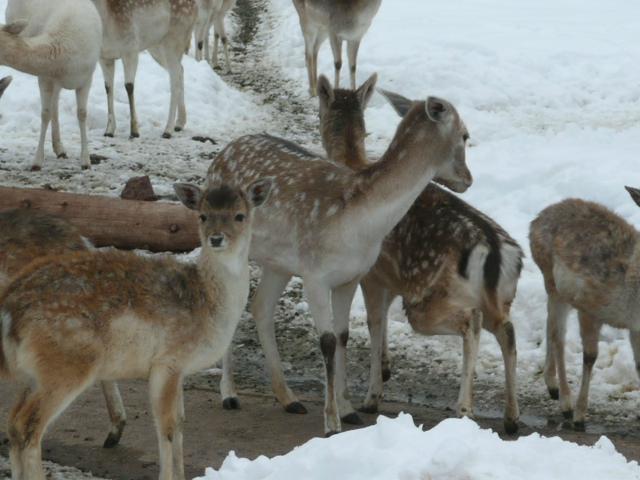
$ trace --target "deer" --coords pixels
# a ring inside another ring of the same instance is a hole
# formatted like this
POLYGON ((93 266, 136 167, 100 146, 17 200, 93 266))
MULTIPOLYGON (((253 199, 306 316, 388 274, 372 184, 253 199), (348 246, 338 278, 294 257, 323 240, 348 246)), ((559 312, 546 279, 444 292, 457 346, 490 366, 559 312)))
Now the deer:
MULTIPOLYGON (((315 154, 290 141, 265 134, 244 136, 231 142, 214 159, 207 173, 207 184, 226 181, 244 185, 264 175, 274 176, 274 185, 269 205, 256 214, 250 253, 250 257, 262 267, 262 277, 250 306, 265 355, 275 395, 288 413, 303 413, 307 411, 286 384, 275 337, 273 313, 278 299, 291 275, 298 275, 303 279, 305 292, 319 337, 325 372, 324 433, 330 435, 341 430, 341 422, 354 423, 362 422, 346 395, 345 357, 350 307, 359 280, 375 262, 385 237, 406 212, 419 194, 432 179, 449 184, 455 190, 464 191, 472 184, 472 177, 465 163, 467 129, 454 106, 445 100, 431 96, 424 101, 418 101, 402 120, 390 145, 380 161, 358 172, 315 154)), ((237 402, 226 402, 232 407, 237 402)))
POLYGON ((102 48, 100 55, 100 64, 104 77, 108 108, 108 121, 104 136, 113 137, 116 130, 113 90, 115 70, 115 60, 122 59, 125 83, 130 109, 130 138, 136 138, 140 136, 135 105, 134 88, 139 52, 148 49, 152 56, 169 74, 171 91, 168 118, 162 137, 168 139, 172 137, 172 133, 182 131, 185 126, 187 118, 184 96, 184 76, 181 61, 196 21, 197 11, 195 0, 93 0, 101 16, 104 32, 102 48))
POLYGON ((0 28, 0 64, 38 77, 41 103, 41 124, 39 140, 31 170, 40 171, 44 161, 44 142, 50 122, 54 154, 59 158, 67 158, 66 151, 61 141, 58 113, 59 96, 61 89, 74 90, 76 95, 77 113, 81 139, 80 163, 83 170, 91 168, 86 125, 88 97, 93 75, 99 56, 102 39, 102 24, 94 5, 88 0, 61 0, 54 2, 43 0, 8 0, 5 19, 8 23, 0 28))
POLYGON ((174 190, 183 204, 196 212, 194 220, 199 219, 200 253, 195 264, 181 263, 171 258, 151 258, 120 251, 87 251, 47 257, 34 261, 13 278, 0 296, 1 343, 0 372, 28 384, 9 416, 9 431, 12 478, 20 480, 45 480, 41 462, 41 440, 50 422, 66 408, 79 394, 95 381, 141 378, 148 380, 151 405, 158 438, 161 480, 185 479, 182 446, 184 411, 182 385, 184 376, 209 366, 220 358, 228 347, 245 306, 249 290, 249 268, 248 257, 255 209, 268 199, 273 180, 263 177, 245 189, 223 183, 202 190, 194 184, 175 184, 174 190))
POLYGON ((11 76, 7 76, 0 79, 0 99, 11 82, 12 81, 12 77, 11 76))
MULTIPOLYGON (((90 250, 94 246, 70 223, 61 217, 29 209, 18 209, 0 213, 0 291, 9 283, 11 279, 35 259, 47 256, 58 255, 90 250)), ((127 417, 117 383, 112 381, 102 381, 101 386, 110 418, 111 426, 103 445, 104 448, 113 448, 119 443, 126 424, 127 417)))
MULTIPOLYGON (((457 405, 457 415, 473 416, 472 385, 481 326, 493 333, 501 348, 504 360, 506 381, 506 405, 503 428, 510 434, 517 433, 519 413, 516 391, 516 351, 514 329, 509 317, 509 310, 516 293, 523 255, 522 248, 497 223, 452 193, 432 183, 423 190, 407 213, 386 238, 377 261, 360 283, 363 292, 371 341, 371 367, 369 387, 361 412, 376 413, 383 393, 383 384, 390 376, 387 336, 387 314, 391 303, 396 296, 401 296, 410 324, 417 333, 459 335, 463 337, 463 356, 462 379, 457 405)), ((323 145, 330 158, 355 170, 362 170, 370 165, 365 152, 364 101, 360 100, 356 91, 333 89, 327 77, 319 77, 320 127, 323 145)), ((412 101, 397 94, 379 90, 402 118, 412 108, 412 101)))
POLYGON ((369 28, 381 4, 381 0, 292 0, 298 14, 305 45, 305 61, 308 75, 310 95, 314 98, 317 94, 317 83, 318 79, 317 60, 319 49, 328 36, 329 38, 334 60, 335 74, 335 87, 339 87, 340 72, 342 67, 342 45, 346 40, 347 46, 347 53, 350 71, 351 90, 356 90, 356 70, 358 50, 362 39, 369 28))
MULTIPOLYGON (((640 376, 640 295, 640 233, 624 219, 598 203, 572 198, 545 207, 531 223, 529 236, 532 255, 543 276, 547 297, 546 357, 544 371, 545 384, 552 399, 559 400, 561 411, 565 419, 572 420, 576 429, 584 429, 588 406, 588 394, 593 368, 598 355, 599 334, 603 323, 618 328, 628 329, 637 372, 640 376), (583 349, 583 364, 581 384, 574 409, 568 384, 564 356, 564 347, 567 316, 572 309, 577 310, 583 349)), ((634 202, 640 207, 640 189, 626 187, 634 202)))
POLYGON ((198 16, 194 32, 194 42, 196 46, 196 52, 195 56, 197 61, 201 61, 203 58, 207 61, 211 61, 214 68, 218 68, 218 47, 220 40, 223 46, 227 70, 231 72, 230 61, 228 47, 228 40, 225 29, 224 20, 227 13, 234 8, 236 4, 236 0, 197 0, 198 6, 198 16), (210 56, 209 47, 209 32, 212 24, 214 28, 214 41, 213 56, 210 56))

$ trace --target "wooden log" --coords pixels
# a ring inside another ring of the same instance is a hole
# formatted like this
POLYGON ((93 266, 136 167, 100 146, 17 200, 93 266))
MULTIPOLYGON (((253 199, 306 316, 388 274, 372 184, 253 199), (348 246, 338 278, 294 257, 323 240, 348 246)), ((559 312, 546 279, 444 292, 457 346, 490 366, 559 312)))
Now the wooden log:
POLYGON ((123 249, 144 249, 152 251, 172 251, 176 252, 189 251, 199 246, 198 225, 197 213, 177 203, 159 201, 155 202, 128 200, 105 196, 65 193, 42 189, 30 189, 6 187, 0 187, 0 212, 18 208, 29 208, 63 217, 78 228, 80 232, 97 246, 112 246, 123 249))

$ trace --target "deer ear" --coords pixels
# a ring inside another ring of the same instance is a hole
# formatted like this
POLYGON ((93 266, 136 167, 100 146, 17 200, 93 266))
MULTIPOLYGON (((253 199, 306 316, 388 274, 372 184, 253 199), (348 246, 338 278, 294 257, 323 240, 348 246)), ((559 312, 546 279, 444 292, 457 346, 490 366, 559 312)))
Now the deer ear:
POLYGON ((274 182, 273 177, 266 177, 256 181, 249 185, 247 192, 251 203, 253 207, 258 207, 264 204, 267 200, 272 190, 274 182))
POLYGON ((446 120, 451 113, 451 110, 447 101, 434 97, 429 96, 426 101, 425 106, 427 115, 432 121, 437 122, 442 122, 446 120))
POLYGON ((398 94, 382 89, 377 89, 385 98, 391 105, 400 117, 404 117, 411 108, 414 102, 411 100, 398 94))
POLYGON ((12 35, 17 35, 21 33, 26 27, 28 23, 26 20, 19 20, 6 25, 3 27, 3 31, 4 31, 12 35))
POLYGON ((318 95, 321 106, 327 108, 330 103, 332 103, 335 97, 334 94, 334 90, 328 78, 324 75, 320 75, 317 88, 318 90, 318 95))
POLYGON ((175 192, 181 202, 188 208, 193 210, 197 210, 200 204, 200 201, 202 196, 202 192, 200 188, 192 184, 182 183, 177 183, 173 185, 173 187, 175 192))
POLYGON ((363 83, 356 91, 360 104, 364 110, 371 98, 375 90, 375 86, 377 81, 377 75, 375 72, 370 78, 363 83))
POLYGON ((625 188, 629 193, 632 198, 637 205, 640 206, 640 189, 635 188, 627 186, 625 186, 625 188))
POLYGON ((11 82, 12 81, 12 77, 10 76, 9 76, 2 78, 0 81, 0 97, 2 96, 4 92, 11 82))

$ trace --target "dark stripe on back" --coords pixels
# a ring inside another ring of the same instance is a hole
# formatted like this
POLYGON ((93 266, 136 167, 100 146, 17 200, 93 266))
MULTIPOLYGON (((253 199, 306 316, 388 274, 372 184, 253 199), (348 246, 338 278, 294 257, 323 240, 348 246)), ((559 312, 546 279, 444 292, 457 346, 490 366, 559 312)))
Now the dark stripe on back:
POLYGON ((310 158, 318 158, 318 155, 313 153, 297 144, 288 140, 278 137, 273 136, 265 133, 266 134, 260 134, 260 136, 292 152, 292 153, 301 155, 310 158))

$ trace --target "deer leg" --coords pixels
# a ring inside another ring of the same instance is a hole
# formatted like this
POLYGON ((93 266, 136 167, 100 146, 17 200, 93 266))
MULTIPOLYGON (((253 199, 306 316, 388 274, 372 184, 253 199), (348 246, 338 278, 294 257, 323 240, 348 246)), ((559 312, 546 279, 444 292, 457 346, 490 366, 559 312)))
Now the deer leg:
POLYGON ((194 39, 195 49, 195 58, 197 62, 202 61, 203 57, 204 42, 204 38, 207 26, 207 22, 203 23, 197 21, 195 26, 193 35, 194 39))
MULTIPOLYGON (((316 79, 314 79, 314 61, 313 52, 315 41, 316 35, 306 31, 303 27, 303 33, 305 45, 305 60, 308 76, 309 88, 310 96, 314 98, 317 94, 315 86, 316 84, 316 79)), ((214 54, 215 56, 215 49, 214 54)))
POLYGON ((567 316, 570 310, 570 306, 560 301, 554 294, 548 296, 547 310, 548 308, 547 327, 548 349, 552 352, 547 354, 547 360, 552 356, 555 366, 555 372, 553 372, 549 363, 545 364, 545 380, 552 399, 556 391, 560 400, 561 410, 565 418, 569 419, 572 418, 572 409, 571 394, 566 375, 566 370, 564 358, 564 346, 566 330, 566 322, 567 316), (556 380, 555 373, 557 373, 557 382, 556 380))
POLYGON ((101 386, 106 403, 111 422, 111 428, 102 448, 114 448, 119 442, 126 424, 126 413, 116 381, 102 381, 101 386))
POLYGON ((351 403, 348 391, 346 372, 347 370, 347 361, 346 352, 349 335, 349 323, 351 306, 356 289, 358 285, 358 279, 333 289, 331 295, 333 316, 335 328, 334 330, 338 340, 335 353, 335 372, 336 398, 339 412, 342 422, 350 424, 359 425, 363 423, 361 419, 355 411, 351 403))
POLYGON ((318 33, 315 38, 312 50, 312 68, 313 92, 312 96, 317 96, 317 88, 318 74, 317 63, 318 53, 321 45, 325 38, 324 34, 318 33))
POLYGON ((577 429, 584 429, 586 413, 588 408, 588 397, 591 375, 598 353, 598 341, 602 323, 582 312, 579 312, 579 318, 580 330, 583 347, 583 368, 582 379, 574 413, 574 424, 577 429))
POLYGON ((51 119, 52 135, 52 143, 54 152, 58 158, 68 158, 61 140, 60 128, 59 121, 59 98, 61 87, 56 84, 52 93, 51 103, 52 109, 51 119))
POLYGON ((138 63, 138 52, 129 52, 122 57, 125 80, 125 88, 127 92, 130 110, 130 138, 139 138, 139 134, 138 123, 135 105, 134 86, 138 63))
POLYGON ((347 41, 347 52, 350 70, 351 89, 354 90, 356 89, 356 70, 357 58, 360 42, 360 40, 347 41))
POLYGON ((228 47, 228 40, 225 29, 224 22, 224 15, 216 15, 213 20, 214 24, 214 35, 216 39, 214 46, 214 50, 215 64, 217 67, 217 38, 219 37, 222 44, 224 50, 225 60, 227 68, 227 72, 231 73, 231 68, 228 47))
POLYGON ((365 277, 361 283, 367 314, 367 321, 371 344, 370 375, 368 391, 363 405, 359 410, 366 413, 376 413, 378 410, 378 404, 382 400, 383 392, 384 370, 383 360, 384 356, 384 340, 386 324, 386 320, 390 303, 390 294, 385 288, 374 280, 365 277))
POLYGON ((462 331, 463 341, 463 362, 461 380, 461 387, 459 393, 457 408, 458 416, 464 416, 473 417, 473 381, 475 373, 480 336, 482 325, 482 313, 475 309, 471 311, 462 311, 455 316, 459 319, 456 323, 460 325, 459 329, 462 331))
POLYGON ((105 85, 105 89, 107 97, 108 115, 108 121, 104 136, 109 137, 113 137, 116 129, 116 122, 114 104, 114 96, 113 92, 115 72, 115 59, 108 59, 100 58, 100 64, 103 74, 105 85))
POLYGON ((176 127, 176 117, 179 103, 184 94, 183 87, 181 80, 183 76, 181 62, 180 64, 181 53, 177 53, 164 46, 164 64, 169 74, 170 80, 170 87, 171 91, 169 112, 166 127, 161 137, 168 139, 172 137, 172 132, 181 130, 182 126, 176 127))
POLYGON ((183 446, 183 433, 185 417, 184 402, 184 394, 183 383, 181 379, 177 390, 176 411, 176 425, 173 444, 173 476, 174 480, 185 480, 183 446))
POLYGON ((82 169, 89 169, 91 164, 90 161, 90 157, 88 147, 88 141, 86 124, 87 116, 87 106, 89 93, 91 85, 90 80, 83 86, 76 90, 77 117, 79 125, 81 138, 81 152, 80 157, 82 169))
POLYGON ((337 340, 334 330, 331 303, 331 290, 321 282, 316 282, 306 278, 304 287, 309 303, 310 311, 320 338, 320 346, 325 366, 325 405, 324 409, 325 433, 327 437, 341 431, 341 426, 337 404, 335 383, 336 351, 337 340))
POLYGON ((204 30, 202 39, 204 48, 204 57, 205 61, 210 62, 211 60, 210 48, 209 39, 210 35, 210 31, 212 24, 212 20, 213 19, 209 18, 206 25, 204 30))
POLYGON ((630 333, 630 342, 634 356, 636 366, 636 370, 640 380, 640 332, 631 330, 630 333))
POLYGON ((47 131, 51 117, 52 100, 54 89, 54 82, 38 76, 38 82, 40 90, 41 102, 41 127, 38 146, 36 152, 34 161, 31 170, 33 171, 37 171, 41 170, 44 159, 44 145, 47 131))
POLYGON ((342 41, 335 33, 331 33, 329 37, 334 60, 335 77, 334 78, 334 88, 339 88, 340 72, 342 65, 342 41))
POLYGON ((271 377, 272 388, 276 397, 288 413, 296 413, 301 414, 308 413, 306 409, 298 400, 286 383, 275 337, 274 318, 274 311, 281 294, 289 281, 290 275, 280 273, 263 266, 262 278, 257 288, 251 305, 251 309, 257 328, 259 337, 265 356, 267 367, 271 377))
POLYGON ((172 480, 175 468, 174 453, 175 448, 183 448, 173 445, 182 441, 182 437, 179 433, 180 428, 178 420, 179 394, 182 384, 181 376, 168 366, 158 365, 152 368, 149 378, 149 384, 151 405, 156 427, 159 447, 160 465, 159 480, 172 480))
POLYGON ((237 394, 233 377, 233 344, 230 344, 223 358, 222 367, 223 372, 220 384, 220 390, 223 400, 222 404, 224 409, 230 410, 233 409, 239 409, 240 405, 237 394))

